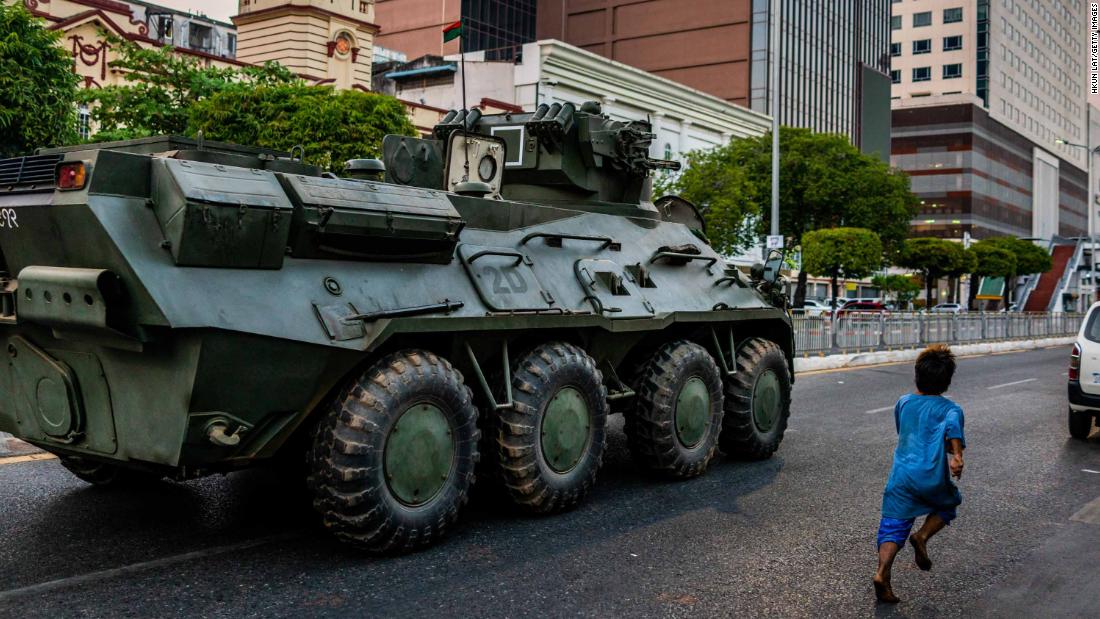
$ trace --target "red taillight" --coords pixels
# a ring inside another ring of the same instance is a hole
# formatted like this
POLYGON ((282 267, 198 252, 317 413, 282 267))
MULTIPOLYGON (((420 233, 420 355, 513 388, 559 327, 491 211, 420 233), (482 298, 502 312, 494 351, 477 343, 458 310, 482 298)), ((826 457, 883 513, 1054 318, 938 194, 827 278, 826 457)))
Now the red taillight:
POLYGON ((57 170, 57 188, 64 190, 77 190, 83 188, 86 180, 86 170, 83 162, 66 162, 58 165, 57 170))
POLYGON ((1081 356, 1082 350, 1079 344, 1075 343, 1072 349, 1068 374, 1068 380, 1079 380, 1081 361, 1081 356))

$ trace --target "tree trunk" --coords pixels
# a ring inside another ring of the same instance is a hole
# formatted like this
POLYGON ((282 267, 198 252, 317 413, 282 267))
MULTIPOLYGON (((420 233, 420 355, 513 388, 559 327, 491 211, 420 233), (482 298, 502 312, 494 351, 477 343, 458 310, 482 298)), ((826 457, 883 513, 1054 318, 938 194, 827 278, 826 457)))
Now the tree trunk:
POLYGON ((925 310, 930 310, 932 307, 932 293, 933 279, 931 273, 926 273, 925 276, 926 298, 926 305, 925 310))
POLYGON ((979 277, 975 274, 970 274, 970 282, 967 307, 969 311, 976 311, 976 298, 978 291, 978 285, 979 277))
POLYGON ((797 308, 803 307, 805 302, 808 277, 808 273, 804 270, 800 270, 797 281, 793 302, 793 306, 797 308))
POLYGON ((955 294, 956 286, 955 286, 957 279, 955 276, 948 276, 948 302, 954 303, 956 299, 955 294))
POLYGON ((1003 309, 1007 312, 1011 303, 1011 292, 1015 285, 1016 276, 1009 278, 1005 278, 1003 294, 1003 309))

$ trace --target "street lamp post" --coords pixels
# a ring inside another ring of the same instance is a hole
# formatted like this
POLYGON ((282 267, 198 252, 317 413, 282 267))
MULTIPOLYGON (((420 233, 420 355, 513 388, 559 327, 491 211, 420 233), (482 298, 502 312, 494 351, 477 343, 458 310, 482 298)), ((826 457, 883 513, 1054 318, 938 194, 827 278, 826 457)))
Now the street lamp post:
POLYGON ((770 74, 772 93, 771 102, 772 124, 772 168, 771 191, 771 216, 770 235, 774 236, 779 235, 779 200, 780 110, 779 71, 780 53, 780 5, 783 0, 771 0, 772 12, 771 47, 772 61, 770 74))
POLYGON ((1087 161, 1088 185, 1086 193, 1087 207, 1087 228, 1090 247, 1090 280, 1092 291, 1092 302, 1097 302, 1098 298, 1096 259, 1097 248, 1096 241, 1096 206, 1094 190, 1093 156, 1100 152, 1100 146, 1095 147, 1091 146, 1091 131, 1086 131, 1086 144, 1072 143, 1060 138, 1055 140, 1055 143, 1073 147, 1086 149, 1087 161))

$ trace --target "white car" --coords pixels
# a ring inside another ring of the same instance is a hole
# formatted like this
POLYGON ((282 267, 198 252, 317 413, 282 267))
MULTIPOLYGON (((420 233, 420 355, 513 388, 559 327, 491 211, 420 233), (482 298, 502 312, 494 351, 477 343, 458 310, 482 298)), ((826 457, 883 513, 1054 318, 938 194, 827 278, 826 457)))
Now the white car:
POLYGON ((929 312, 936 313, 961 313, 965 311, 965 309, 960 303, 940 303, 932 308, 929 312))
POLYGON ((805 299, 803 306, 792 311, 795 313, 810 317, 820 316, 830 309, 828 305, 821 301, 813 299, 805 299))
POLYGON ((1091 432, 1094 418, 1100 415, 1100 308, 1100 303, 1095 303, 1089 309, 1072 349, 1070 365, 1068 373, 1068 396, 1069 402, 1068 423, 1070 435, 1077 439, 1086 439, 1091 432))

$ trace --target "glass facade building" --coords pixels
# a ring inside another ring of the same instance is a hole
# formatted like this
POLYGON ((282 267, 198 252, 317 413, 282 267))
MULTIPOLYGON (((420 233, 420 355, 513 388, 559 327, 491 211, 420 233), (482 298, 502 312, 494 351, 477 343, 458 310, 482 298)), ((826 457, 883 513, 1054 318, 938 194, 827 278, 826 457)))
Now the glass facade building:
MULTIPOLYGON (((866 151, 889 152, 889 111, 891 0, 775 0, 781 2, 780 96, 779 115, 781 124, 809 128, 817 131, 847 134, 866 151), (885 98, 879 96, 883 83, 888 91, 885 98), (881 82, 868 89, 868 80, 881 82), (876 143, 877 148, 868 148, 869 141, 876 143), (865 136, 865 129, 875 134, 865 136)), ((751 109, 771 114, 771 91, 769 83, 769 51, 771 0, 752 0, 751 109)))
POLYGON ((487 60, 513 60, 520 51, 522 45, 536 40, 536 10, 537 0, 462 0, 461 12, 464 29, 462 40, 462 52, 485 51, 487 60))

